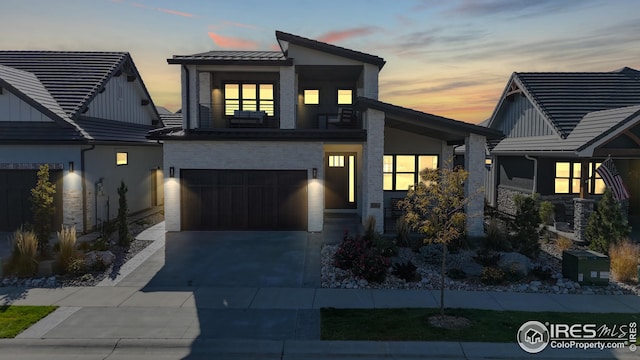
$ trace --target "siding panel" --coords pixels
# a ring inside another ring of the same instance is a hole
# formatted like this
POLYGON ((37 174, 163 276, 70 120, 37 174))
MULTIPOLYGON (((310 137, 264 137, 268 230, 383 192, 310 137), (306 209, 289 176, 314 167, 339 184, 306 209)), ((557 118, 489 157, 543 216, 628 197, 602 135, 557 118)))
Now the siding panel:
POLYGON ((152 103, 145 106, 141 105, 141 101, 146 98, 138 79, 129 83, 125 74, 116 77, 112 77, 106 85, 104 92, 98 93, 94 99, 88 104, 89 109, 85 115, 90 117, 106 119, 144 125, 151 125, 153 117, 152 103))
POLYGON ((5 90, 4 94, 0 95, 0 122, 13 122, 17 121, 26 122, 52 122, 52 120, 15 95, 5 90))
POLYGON ((500 119, 498 127, 507 137, 524 137, 550 135, 554 134, 554 130, 549 125, 545 119, 526 97, 516 95, 509 100, 505 101, 503 106, 498 115, 500 119))

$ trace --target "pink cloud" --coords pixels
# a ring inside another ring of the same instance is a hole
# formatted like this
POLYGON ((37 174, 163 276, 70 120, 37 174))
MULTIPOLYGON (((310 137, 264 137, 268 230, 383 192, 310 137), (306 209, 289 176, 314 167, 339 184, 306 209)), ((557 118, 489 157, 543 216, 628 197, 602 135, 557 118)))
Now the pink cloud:
POLYGON ((231 21, 223 21, 218 25, 210 25, 209 28, 211 30, 216 30, 227 27, 231 26, 234 27, 252 29, 257 29, 257 26, 249 24, 240 23, 231 21))
POLYGON ((162 8, 156 8, 157 11, 166 13, 170 14, 175 15, 186 17, 197 17, 196 15, 184 12, 162 8))
POLYGON ((333 43, 341 41, 349 38, 361 36, 365 36, 380 30, 375 27, 359 27, 361 28, 356 28, 330 32, 318 37, 318 41, 329 43, 333 43))
POLYGON ((208 32, 209 37, 211 38, 216 45, 222 48, 227 48, 242 49, 249 50, 256 49, 258 45, 256 42, 248 40, 237 38, 223 36, 212 32, 208 32))

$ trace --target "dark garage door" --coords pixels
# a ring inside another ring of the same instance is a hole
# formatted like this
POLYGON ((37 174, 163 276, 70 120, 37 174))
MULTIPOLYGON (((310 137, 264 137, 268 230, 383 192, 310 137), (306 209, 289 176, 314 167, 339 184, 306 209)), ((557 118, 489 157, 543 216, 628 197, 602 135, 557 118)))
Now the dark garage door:
POLYGON ((307 230, 307 170, 280 171, 254 170, 181 170, 181 216, 182 230, 307 230))
MULTIPOLYGON (((37 170, 0 170, 0 231, 15 231, 22 225, 33 222, 32 217, 30 198, 30 190, 36 185, 37 177, 37 170)), ((56 193, 54 196, 54 205, 56 208, 56 212, 52 220, 53 229, 58 230, 62 222, 62 171, 58 170, 50 170, 50 181, 56 185, 56 193)))

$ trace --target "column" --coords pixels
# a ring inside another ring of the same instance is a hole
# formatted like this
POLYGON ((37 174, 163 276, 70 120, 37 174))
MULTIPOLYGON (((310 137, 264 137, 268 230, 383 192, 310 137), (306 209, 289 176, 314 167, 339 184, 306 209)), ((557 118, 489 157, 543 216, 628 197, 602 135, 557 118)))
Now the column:
POLYGON ((466 207, 466 228, 467 236, 472 238, 484 236, 484 195, 483 197, 485 174, 486 170, 484 165, 485 155, 485 149, 486 137, 475 134, 470 134, 465 139, 465 170, 469 173, 465 187, 465 196, 469 201, 466 207))

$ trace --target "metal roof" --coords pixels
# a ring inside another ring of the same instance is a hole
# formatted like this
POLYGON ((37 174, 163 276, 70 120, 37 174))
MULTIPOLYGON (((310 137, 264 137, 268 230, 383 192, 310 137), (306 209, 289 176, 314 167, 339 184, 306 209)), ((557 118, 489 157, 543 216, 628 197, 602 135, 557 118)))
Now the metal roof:
POLYGON ((145 125, 126 123, 125 122, 85 117, 81 117, 75 121, 87 132, 90 140, 102 142, 145 142, 149 141, 147 138, 148 132, 154 127, 145 125))
POLYGON ((286 58, 282 52, 278 51, 211 51, 190 55, 174 55, 172 59, 167 59, 168 64, 223 64, 227 65, 236 64, 273 65, 292 65, 291 60, 286 58))
POLYGON ((0 141, 3 143, 19 143, 23 144, 31 142, 54 142, 59 141, 64 142, 68 141, 73 142, 85 140, 85 137, 73 127, 64 127, 54 122, 8 122, 2 121, 0 124, 0 141))
POLYGON ((628 67, 611 72, 578 72, 574 73, 564 72, 532 73, 528 72, 514 73, 514 77, 523 87, 540 109, 560 132, 561 136, 568 136, 574 129, 585 115, 592 112, 636 105, 640 105, 640 71, 628 67))
POLYGON ((182 113, 161 113, 160 116, 161 120, 165 127, 174 127, 178 126, 181 127, 183 122, 182 113))
POLYGON ((400 126, 405 125, 411 127, 411 129, 426 131, 425 135, 429 135, 447 140, 463 140, 466 134, 473 133, 484 136, 488 139, 500 139, 505 136, 500 131, 493 129, 431 114, 395 105, 364 97, 358 97, 356 103, 357 108, 371 108, 385 112, 386 122, 390 124, 394 121, 400 126))
POLYGON ((166 128, 152 130, 148 136, 150 139, 157 140, 240 140, 265 141, 366 141, 366 130, 358 129, 332 129, 324 130, 312 129, 308 130, 302 129, 272 129, 250 128, 229 129, 225 128, 203 129, 193 129, 187 130, 179 128, 166 128))
MULTIPOLYGON (((381 69, 386 63, 383 58, 373 55, 357 51, 315 40, 288 33, 280 31, 276 31, 276 37, 279 41, 283 41, 305 47, 343 57, 376 65, 381 69)), ((282 49, 285 53, 286 56, 286 49, 282 49)))

